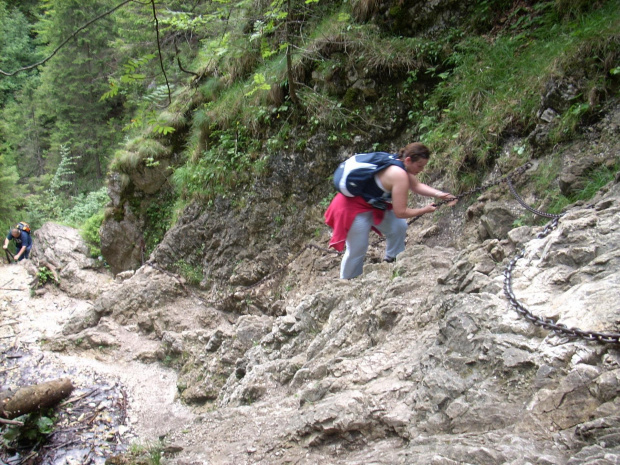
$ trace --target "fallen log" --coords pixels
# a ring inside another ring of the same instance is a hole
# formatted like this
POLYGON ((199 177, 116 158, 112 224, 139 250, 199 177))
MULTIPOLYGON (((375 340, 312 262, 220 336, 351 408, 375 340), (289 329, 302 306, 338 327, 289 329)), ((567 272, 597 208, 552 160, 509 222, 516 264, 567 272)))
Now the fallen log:
POLYGON ((6 391, 0 392, 0 417, 7 419, 13 419, 25 414, 31 413, 43 408, 52 407, 71 394, 73 387, 71 380, 65 378, 34 385, 20 388, 15 391, 6 391))

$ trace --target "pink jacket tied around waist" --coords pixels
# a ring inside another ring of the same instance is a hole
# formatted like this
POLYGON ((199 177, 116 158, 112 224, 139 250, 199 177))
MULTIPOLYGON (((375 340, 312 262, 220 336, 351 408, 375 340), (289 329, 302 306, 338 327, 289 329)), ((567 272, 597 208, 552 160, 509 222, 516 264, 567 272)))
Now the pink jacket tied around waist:
MULTIPOLYGON (((373 211, 373 224, 377 225, 382 222, 386 210, 377 209, 372 206, 361 197, 347 197, 339 192, 333 199, 324 215, 326 224, 331 227, 333 231, 329 246, 340 252, 344 251, 347 235, 356 216, 361 213, 373 211)), ((373 227, 374 231, 381 235, 379 231, 373 227)), ((393 208, 389 204, 388 209, 393 208)))

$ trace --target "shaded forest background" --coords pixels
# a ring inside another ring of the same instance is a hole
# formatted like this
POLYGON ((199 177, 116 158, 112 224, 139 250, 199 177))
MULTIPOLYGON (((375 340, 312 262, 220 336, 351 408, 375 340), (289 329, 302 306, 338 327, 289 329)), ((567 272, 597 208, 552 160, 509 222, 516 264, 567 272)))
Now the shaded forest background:
MULTIPOLYGON (((0 221, 6 227, 24 220, 36 228, 49 219, 81 228, 98 256, 99 228, 109 212, 106 182, 113 175, 126 185, 133 170, 157 170, 166 180, 140 207, 145 218, 146 251, 151 252, 187 205, 194 202, 207 209, 218 196, 230 196, 240 206, 254 195, 254 179, 269 176, 274 157, 305 150, 313 135, 322 134, 329 145, 367 150, 387 150, 398 134, 427 143, 435 154, 430 169, 456 192, 475 186, 496 162, 512 168, 562 141, 577 136, 581 126, 598 118, 609 99, 617 99, 620 70, 620 9, 617 1, 552 0, 548 1, 492 0, 461 2, 289 0, 151 1, 1 0, 0 11, 0 221), (506 161, 498 149, 507 138, 531 134, 540 116, 540 102, 550 82, 560 79, 579 90, 559 112, 548 134, 517 147, 506 161)), ((540 168, 536 187, 552 212, 575 200, 562 195, 555 181, 559 167, 551 163, 540 168)), ((327 184, 316 196, 326 205, 332 194, 327 184)), ((597 175, 606 180, 618 167, 608 166, 597 175)))

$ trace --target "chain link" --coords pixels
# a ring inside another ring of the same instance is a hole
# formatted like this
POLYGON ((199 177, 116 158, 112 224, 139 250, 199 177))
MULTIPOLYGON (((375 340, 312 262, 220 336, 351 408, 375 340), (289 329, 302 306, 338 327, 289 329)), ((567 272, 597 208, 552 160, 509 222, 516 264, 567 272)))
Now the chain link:
MULTIPOLYGON (((471 189, 455 196, 454 199, 448 200, 442 200, 434 202, 434 205, 438 208, 455 200, 460 200, 463 198, 479 193, 483 192, 491 188, 508 181, 513 176, 519 176, 532 166, 531 162, 528 162, 523 165, 512 172, 496 180, 471 189)), ((419 215, 409 220, 408 225, 410 225, 424 215, 419 215)))
MULTIPOLYGON (((292 263, 301 256, 304 251, 312 248, 322 252, 337 255, 342 255, 343 253, 310 243, 301 248, 294 256, 283 265, 271 273, 265 276, 258 281, 235 292, 247 292, 257 287, 281 273, 292 263)), ((455 196, 457 200, 487 190, 504 182, 511 176, 516 176, 525 172, 532 165, 529 162, 515 170, 510 174, 496 180, 455 196)), ((148 265, 176 279, 186 293, 193 294, 204 303, 217 304, 233 298, 235 294, 231 294, 222 300, 208 302, 191 292, 183 283, 183 279, 179 276, 159 266, 155 262, 147 261, 143 263, 148 265)), ((439 201, 434 204, 438 207, 453 201, 454 200, 448 201, 439 201)), ((422 216, 418 216, 409 221, 410 224, 422 216)), ((380 240, 373 244, 373 246, 377 245, 384 239, 383 236, 380 240)))
POLYGON ((522 206, 527 210, 539 216, 554 219, 558 219, 564 215, 562 214, 553 214, 540 211, 529 206, 517 192, 513 184, 510 176, 507 176, 506 179, 509 189, 512 194, 521 206, 522 206))
MULTIPOLYGON (((515 255, 506 267, 504 273, 504 293, 511 307, 515 309, 518 313, 533 324, 544 328, 553 332, 559 336, 574 338, 579 338, 589 341, 595 341, 605 343, 612 343, 616 344, 620 343, 620 333, 609 333, 583 330, 575 327, 570 328, 563 324, 558 323, 554 320, 550 318, 536 316, 524 305, 517 299, 512 288, 512 274, 518 260, 524 257, 525 249, 521 249, 515 255)), ((559 219, 564 215, 562 214, 552 216, 554 217, 536 237, 540 239, 544 238, 558 227, 559 219)), ((535 209, 529 210, 535 212, 535 209)))

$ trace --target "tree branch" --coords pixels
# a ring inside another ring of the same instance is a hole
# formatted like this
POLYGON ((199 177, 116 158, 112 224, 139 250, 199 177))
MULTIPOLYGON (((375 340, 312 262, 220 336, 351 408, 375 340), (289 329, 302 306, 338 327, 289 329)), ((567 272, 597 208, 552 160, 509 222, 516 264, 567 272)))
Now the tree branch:
POLYGON ((112 13, 118 9, 134 0, 126 0, 121 3, 115 7, 105 12, 93 19, 89 21, 85 24, 76 30, 67 38, 59 45, 54 50, 49 56, 42 60, 34 64, 20 68, 16 70, 11 73, 6 72, 0 69, 0 75, 9 76, 13 76, 17 73, 35 68, 45 63, 53 57, 62 47, 79 33, 93 23, 102 18, 112 13))
POLYGON ((195 76, 200 77, 200 75, 194 72, 184 69, 182 65, 179 57, 177 55, 177 61, 179 68, 181 71, 195 76))
POLYGON ((159 58, 161 69, 165 79, 168 91, 169 105, 171 104, 171 91, 167 76, 165 71, 160 44, 160 40, 158 23, 158 19, 156 13, 155 1, 151 0, 152 10, 153 10, 153 14, 155 21, 156 34, 157 38, 157 43, 159 58))
POLYGON ((199 78, 201 77, 200 75, 192 71, 187 70, 182 66, 179 55, 180 51, 179 51, 177 46, 174 42, 175 53, 178 65, 180 70, 185 73, 193 75, 199 78))
POLYGON ((19 426, 24 426, 24 423, 19 421, 3 419, 4 418, 0 418, 0 424, 5 424, 19 426))

